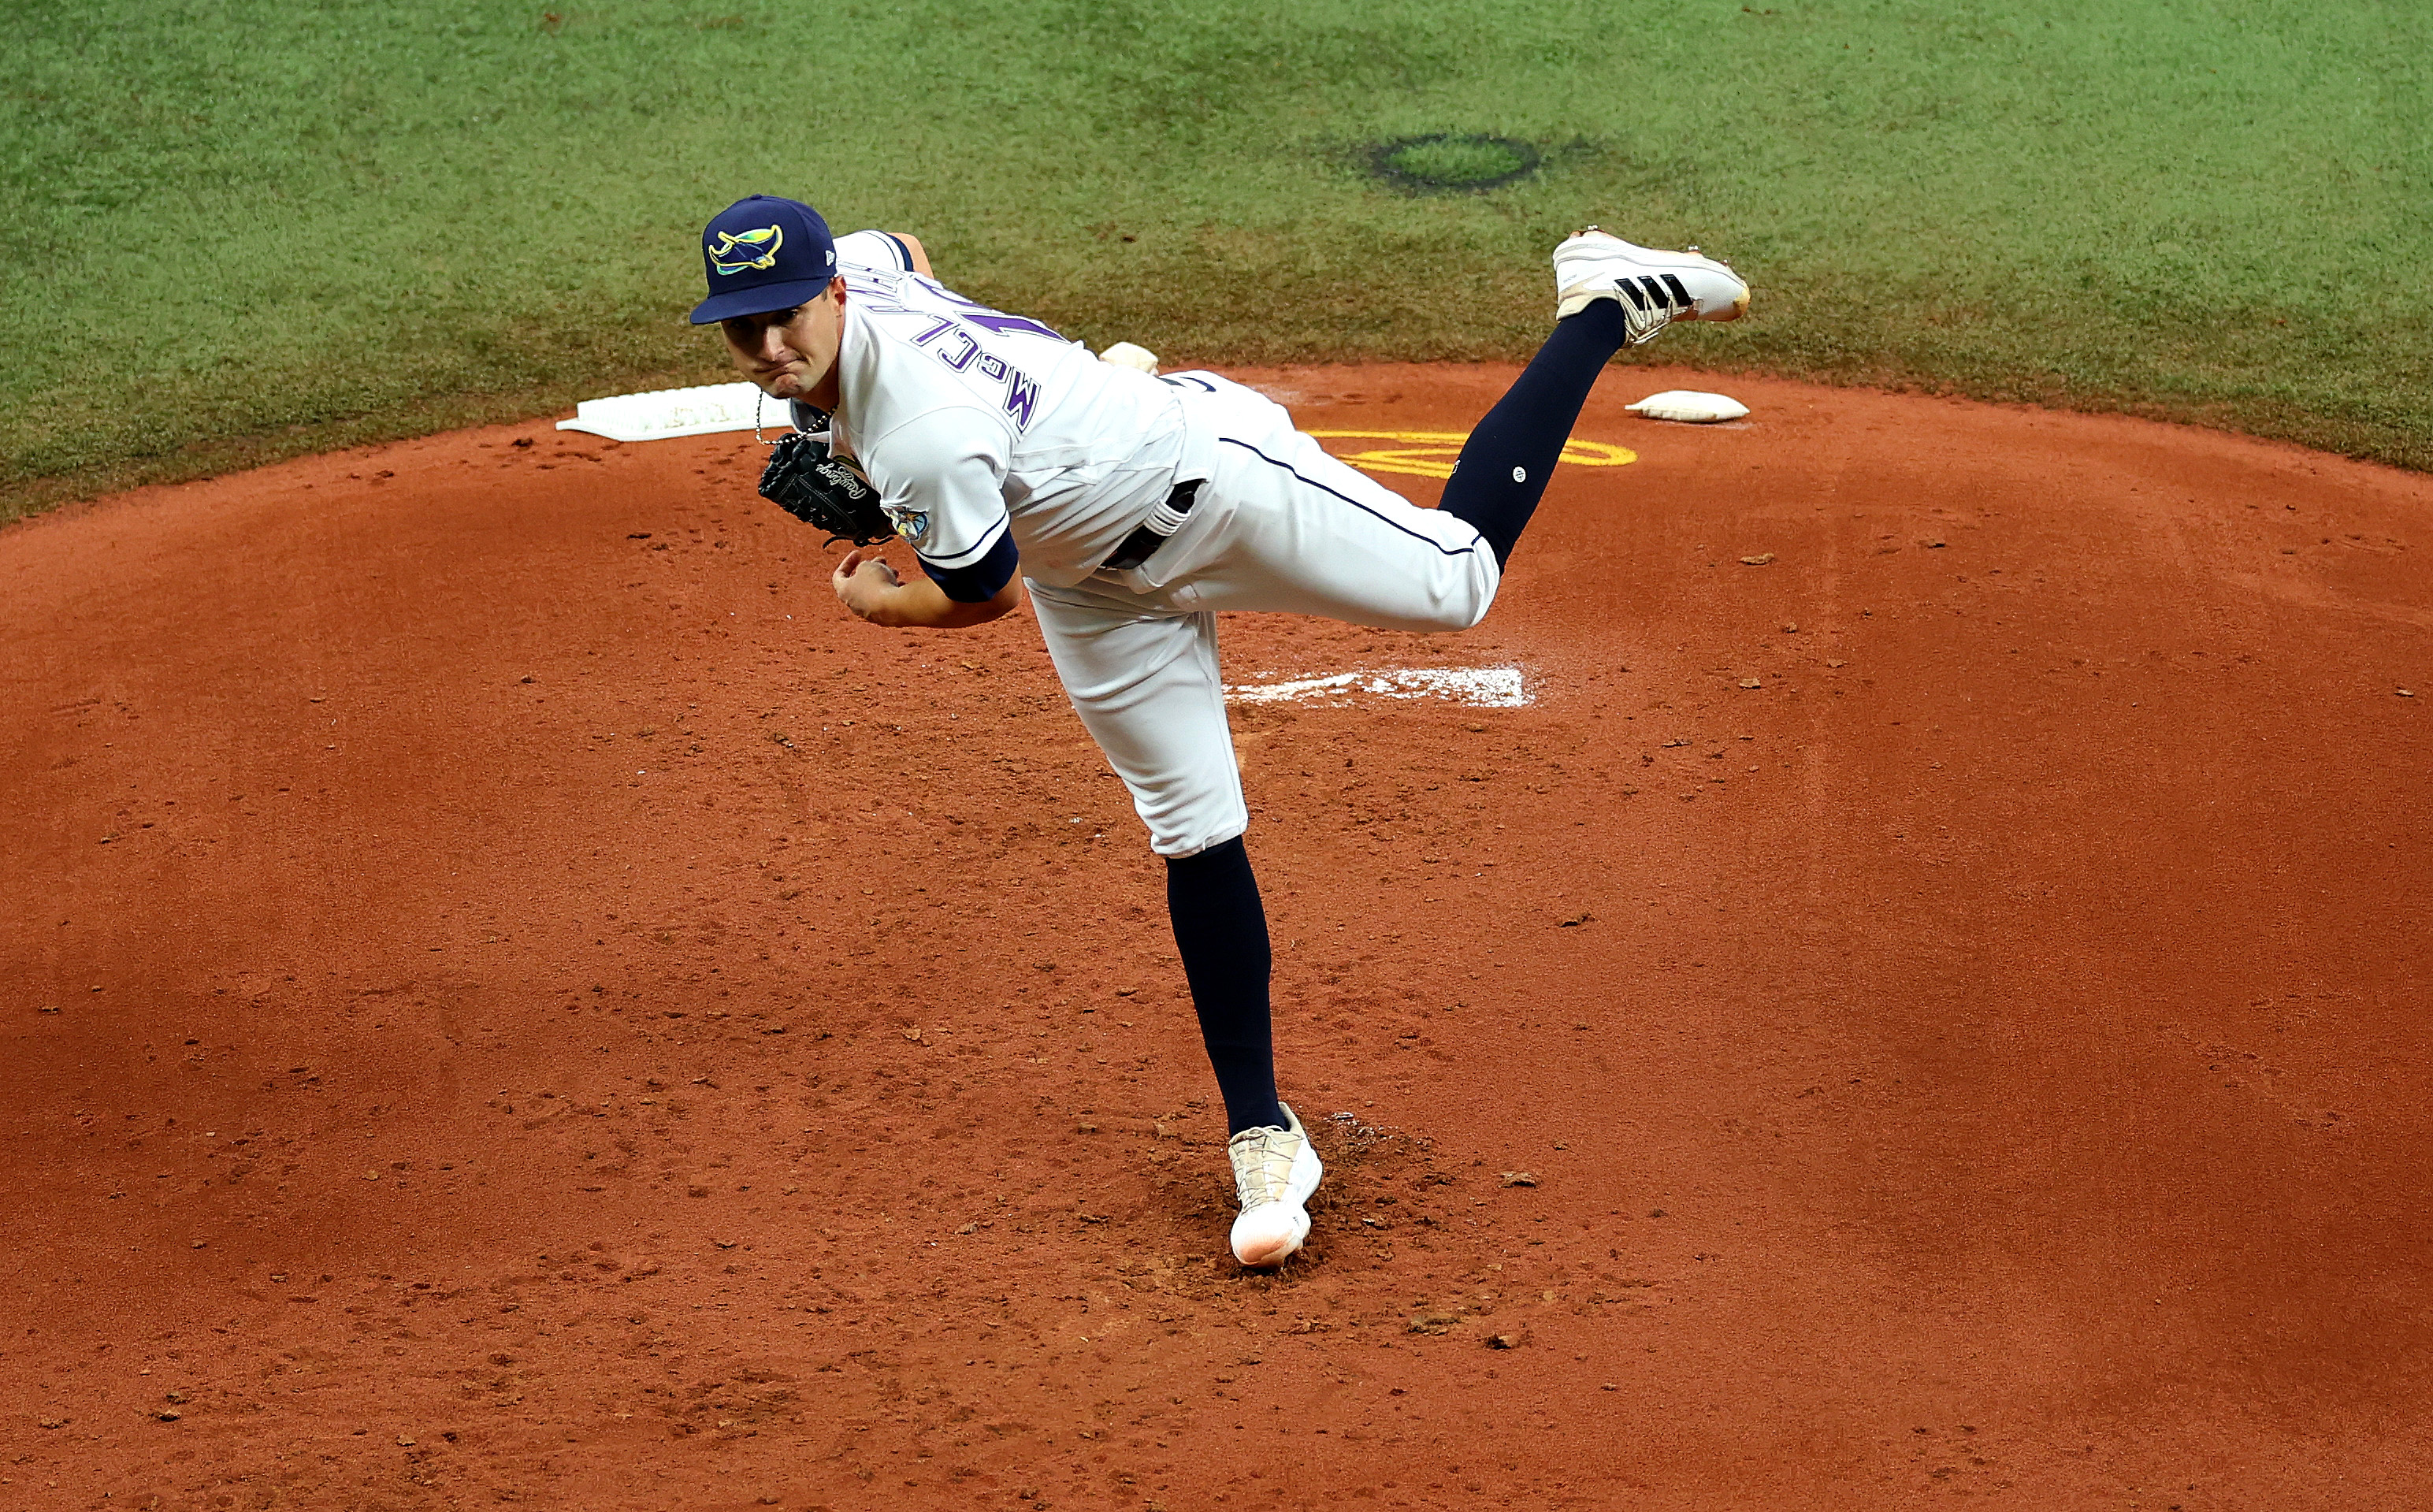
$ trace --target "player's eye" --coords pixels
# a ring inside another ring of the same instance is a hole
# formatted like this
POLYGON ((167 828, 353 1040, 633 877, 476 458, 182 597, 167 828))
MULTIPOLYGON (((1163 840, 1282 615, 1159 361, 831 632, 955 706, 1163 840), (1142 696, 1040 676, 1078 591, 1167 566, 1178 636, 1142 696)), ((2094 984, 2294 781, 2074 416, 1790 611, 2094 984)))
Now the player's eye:
POLYGON ((748 343, 757 339, 762 331, 771 328, 782 329, 793 323, 805 307, 798 306, 787 310, 754 315, 731 317, 722 323, 728 332, 740 341, 748 343))

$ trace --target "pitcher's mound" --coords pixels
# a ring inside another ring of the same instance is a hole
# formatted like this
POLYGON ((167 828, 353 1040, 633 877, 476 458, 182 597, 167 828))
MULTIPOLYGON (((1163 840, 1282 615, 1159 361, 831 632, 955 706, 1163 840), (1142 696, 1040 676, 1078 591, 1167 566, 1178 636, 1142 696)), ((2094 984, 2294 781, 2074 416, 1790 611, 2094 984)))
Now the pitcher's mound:
MULTIPOLYGON (((1161 872, 1020 616, 975 633, 889 634, 842 615, 818 537, 755 498, 748 435, 618 445, 537 425, 446 436, 106 501, 0 533, 9 738, 0 748, 13 1134, 0 1229, 15 1266, 8 1502, 31 1506, 1134 1507, 1902 1505, 1965 1492, 2053 1507, 2424 1504, 2428 1385, 2427 796, 2433 796, 2433 482, 2268 444, 2147 424, 1633 368, 1605 383, 1482 631, 1438 639, 1277 620, 1223 626, 1230 683, 1353 689, 1235 705, 1274 946, 1283 1084, 1330 1164, 1309 1253, 1270 1280, 1229 1264, 1223 1129, 1166 932, 1161 872), (1727 390, 1753 413, 1707 429, 1639 420, 1623 404, 1660 387, 1727 390), (1508 700, 1438 696, 1484 669, 1511 674, 1508 700)), ((1422 501, 1511 369, 1393 367, 1247 374, 1422 501)))

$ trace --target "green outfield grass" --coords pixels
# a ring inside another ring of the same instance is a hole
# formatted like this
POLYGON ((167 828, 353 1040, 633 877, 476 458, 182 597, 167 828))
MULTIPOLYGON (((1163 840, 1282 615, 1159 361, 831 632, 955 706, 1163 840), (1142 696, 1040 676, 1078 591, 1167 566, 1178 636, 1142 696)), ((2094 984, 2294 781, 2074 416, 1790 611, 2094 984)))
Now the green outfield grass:
POLYGON ((1547 316, 1546 248, 1588 219, 1659 244, 1694 241, 1735 261, 1759 290, 1750 322, 1668 333, 1652 357, 2195 418, 2421 467, 2433 465, 2433 7, 2253 0, 1587 4, 1551 0, 820 4, 798 8, 754 0, 371 4, 351 0, 24 0, 11 10, 0 117, 0 518, 91 488, 567 405, 579 397, 713 375, 712 345, 682 323, 699 279, 692 236, 709 211, 753 190, 810 197, 844 228, 879 223, 924 236, 949 282, 1100 344, 1126 337, 1185 360, 1519 357, 1534 347, 1547 316), (1534 143, 1545 157, 1535 178, 1483 195, 1413 195, 1368 177, 1372 143, 1441 130, 1484 132, 1534 143))

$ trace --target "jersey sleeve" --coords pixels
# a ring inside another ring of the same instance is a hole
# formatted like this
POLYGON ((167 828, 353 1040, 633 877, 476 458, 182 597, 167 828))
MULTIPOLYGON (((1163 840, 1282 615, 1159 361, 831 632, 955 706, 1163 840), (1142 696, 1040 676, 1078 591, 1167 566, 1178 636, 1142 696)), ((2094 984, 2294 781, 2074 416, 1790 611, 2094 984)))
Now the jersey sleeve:
POLYGON ((930 578, 956 602, 978 603, 991 599, 1011 581, 1018 563, 1002 486, 1009 466, 1004 428, 986 413, 958 406, 929 411, 868 442, 859 460, 880 491, 882 505, 902 536, 911 543, 930 578))
POLYGON ((892 272, 916 272, 910 247, 899 238, 882 230, 863 229, 835 239, 835 247, 840 263, 892 272))

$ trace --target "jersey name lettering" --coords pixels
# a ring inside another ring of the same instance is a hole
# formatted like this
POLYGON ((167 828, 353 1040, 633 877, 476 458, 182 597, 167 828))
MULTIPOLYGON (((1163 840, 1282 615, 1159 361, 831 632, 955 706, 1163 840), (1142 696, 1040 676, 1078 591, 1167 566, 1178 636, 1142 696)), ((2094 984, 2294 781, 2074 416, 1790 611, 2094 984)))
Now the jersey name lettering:
MULTIPOLYGON (((913 345, 928 347, 934 356, 950 368, 961 373, 977 364, 980 375, 1008 385, 1004 410, 1013 419, 1018 431, 1026 430, 1032 419, 1039 395, 1036 381, 983 348, 954 317, 933 316, 929 327, 911 338, 913 345)), ((1018 321, 1018 317, 999 316, 1006 321, 1018 321)))
POLYGON ((1022 334, 1037 335, 1060 342, 1065 340, 1054 329, 1035 320, 1005 314, 964 298, 929 279, 917 280, 943 299, 962 309, 965 313, 963 318, 973 325, 998 335, 1022 334))
POLYGON ((1036 382, 1018 370, 1009 369, 1009 390, 1004 409, 1013 419, 1018 431, 1028 429, 1039 395, 1036 382))

